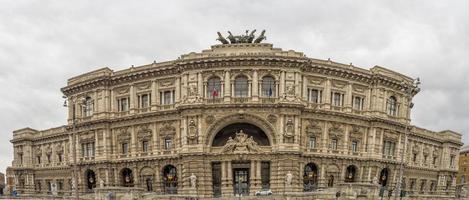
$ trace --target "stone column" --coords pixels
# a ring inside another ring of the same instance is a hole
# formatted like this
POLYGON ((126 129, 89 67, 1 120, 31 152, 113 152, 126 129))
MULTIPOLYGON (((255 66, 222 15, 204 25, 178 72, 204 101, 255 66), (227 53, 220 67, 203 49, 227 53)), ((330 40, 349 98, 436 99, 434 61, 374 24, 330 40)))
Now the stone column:
POLYGON ((252 87, 252 101, 259 101, 259 82, 258 73, 257 69, 254 69, 253 72, 252 85, 251 89, 252 87))
POLYGON ((330 109, 331 107, 331 80, 328 78, 327 78, 324 91, 323 98, 324 107, 327 109, 330 109))
POLYGON ((199 97, 203 98, 204 97, 203 82, 202 73, 199 72, 198 75, 198 91, 199 97))
POLYGON ((130 114, 131 114, 135 113, 137 108, 135 101, 136 101, 136 94, 135 90, 134 85, 131 85, 130 88, 129 92, 130 96, 129 95, 130 104, 129 102, 130 114))
POLYGON ((230 165, 230 163, 226 161, 221 161, 221 192, 223 197, 232 196, 234 195, 232 194, 234 193, 230 192, 230 186, 233 187, 233 183, 232 182, 230 183, 228 179, 228 165, 230 165))
POLYGON ((352 88, 352 84, 350 82, 347 86, 347 90, 345 96, 345 104, 346 110, 347 112, 351 112, 352 111, 353 103, 353 96, 352 92, 353 92, 352 88))
POLYGON ((303 76, 302 81, 302 86, 303 84, 302 90, 302 94, 301 99, 304 99, 302 100, 307 101, 307 88, 308 80, 306 76, 303 76))
POLYGON ((176 77, 175 88, 176 86, 175 91, 175 98, 174 102, 177 103, 180 101, 181 86, 180 83, 180 77, 178 77, 177 79, 176 77))
POLYGON ((280 76, 280 87, 279 96, 282 97, 285 95, 285 78, 286 74, 285 70, 282 70, 280 76))
POLYGON ((156 111, 157 109, 157 92, 158 94, 157 87, 157 83, 154 79, 151 84, 151 98, 150 96, 151 101, 150 103, 151 111, 156 111))
POLYGON ((250 164, 250 192, 249 190, 250 195, 255 195, 255 192, 259 190, 261 188, 260 183, 261 185, 260 178, 260 168, 258 171, 258 166, 260 165, 260 161, 258 161, 252 160, 250 164))
POLYGON ((131 151, 130 155, 134 157, 137 156, 137 141, 136 141, 137 139, 136 134, 135 127, 131 127, 130 129, 131 133, 131 151))
POLYGON ((224 100, 226 102, 230 102, 230 97, 232 93, 230 92, 232 91, 231 88, 231 81, 230 72, 229 70, 225 70, 224 83, 224 100))
POLYGON ((325 172, 326 168, 325 170, 325 164, 321 163, 323 164, 320 164, 319 178, 318 185, 319 188, 326 188, 327 186, 325 175, 326 175, 325 172))

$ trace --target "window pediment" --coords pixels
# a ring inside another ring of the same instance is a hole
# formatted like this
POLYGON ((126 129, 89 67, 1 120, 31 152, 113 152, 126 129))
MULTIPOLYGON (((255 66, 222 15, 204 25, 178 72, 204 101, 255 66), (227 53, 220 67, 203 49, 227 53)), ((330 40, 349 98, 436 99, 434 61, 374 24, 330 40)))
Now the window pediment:
POLYGON ((141 125, 138 129, 138 133, 137 131, 138 135, 137 133, 138 140, 150 140, 152 136, 152 132, 151 129, 150 129, 148 124, 144 125, 141 125))
POLYGON ((126 128, 122 128, 116 131, 118 132, 117 136, 117 140, 122 142, 123 141, 127 141, 131 139, 131 137, 127 127, 126 128))
POLYGON ((165 122, 167 123, 164 123, 160 129, 160 135, 167 136, 175 135, 176 133, 176 128, 173 127, 171 123, 165 122))

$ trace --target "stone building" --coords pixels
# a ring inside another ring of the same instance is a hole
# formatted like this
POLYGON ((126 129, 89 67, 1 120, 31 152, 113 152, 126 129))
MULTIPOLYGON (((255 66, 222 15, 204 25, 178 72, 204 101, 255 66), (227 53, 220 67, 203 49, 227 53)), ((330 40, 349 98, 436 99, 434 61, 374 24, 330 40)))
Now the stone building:
POLYGON ((457 183, 458 185, 467 183, 468 182, 469 174, 469 146, 464 146, 461 150, 459 154, 459 170, 457 176, 457 183))
POLYGON ((336 189, 346 185, 369 185, 374 183, 393 189, 399 178, 400 158, 403 152, 405 158, 404 187, 408 195, 416 197, 420 195, 447 197, 454 196, 461 135, 451 131, 434 132, 410 125, 411 98, 418 93, 412 78, 376 65, 368 70, 327 60, 308 58, 302 53, 291 50, 285 51, 267 43, 237 43, 216 45, 199 53, 189 53, 171 61, 150 64, 117 71, 103 68, 71 78, 62 90, 68 101, 68 124, 46 130, 20 129, 13 132, 14 158, 12 169, 18 193, 37 194, 50 192, 52 183, 56 184, 60 195, 68 195, 72 185, 73 151, 76 147, 79 191, 83 193, 93 192, 96 187, 118 186, 123 187, 139 187, 156 194, 173 194, 188 195, 196 193, 200 197, 232 196, 236 194, 253 195, 262 188, 270 188, 274 194, 290 194, 313 193, 319 189, 336 189))

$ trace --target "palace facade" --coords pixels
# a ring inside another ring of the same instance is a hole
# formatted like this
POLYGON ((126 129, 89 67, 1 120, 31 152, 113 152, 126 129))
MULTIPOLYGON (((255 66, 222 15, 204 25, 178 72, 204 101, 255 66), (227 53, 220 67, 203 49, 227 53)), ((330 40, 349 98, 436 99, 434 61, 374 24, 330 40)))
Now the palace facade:
POLYGON ((368 70, 327 60, 313 59, 293 50, 285 51, 267 43, 237 43, 216 45, 199 53, 186 54, 172 61, 149 64, 118 71, 104 68, 71 78, 62 90, 68 102, 68 124, 46 130, 20 129, 13 132, 14 158, 11 169, 18 194, 49 194, 53 185, 57 185, 59 195, 68 195, 73 185, 73 152, 76 147, 79 191, 83 194, 93 192, 96 188, 112 186, 142 188, 146 191, 161 194, 197 195, 201 197, 233 196, 237 194, 252 195, 262 189, 270 189, 275 194, 305 193, 337 188, 347 185, 363 186, 377 184, 392 190, 398 181, 401 156, 405 158, 403 180, 403 187, 408 196, 430 196, 453 197, 456 181, 461 135, 452 131, 435 132, 410 125, 411 98, 420 91, 412 78, 376 65, 368 70))

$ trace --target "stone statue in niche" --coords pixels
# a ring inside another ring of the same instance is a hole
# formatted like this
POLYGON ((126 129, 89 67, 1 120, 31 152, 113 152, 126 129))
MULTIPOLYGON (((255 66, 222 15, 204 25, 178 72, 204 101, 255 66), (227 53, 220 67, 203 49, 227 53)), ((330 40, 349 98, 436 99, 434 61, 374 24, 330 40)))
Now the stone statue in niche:
POLYGON ((292 183, 293 176, 291 172, 292 171, 288 171, 288 173, 286 175, 286 186, 289 187, 293 184, 292 183))
POLYGON ((190 183, 192 188, 196 188, 197 178, 193 172, 190 177, 190 183))

